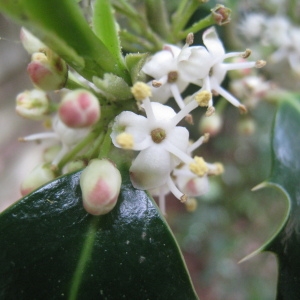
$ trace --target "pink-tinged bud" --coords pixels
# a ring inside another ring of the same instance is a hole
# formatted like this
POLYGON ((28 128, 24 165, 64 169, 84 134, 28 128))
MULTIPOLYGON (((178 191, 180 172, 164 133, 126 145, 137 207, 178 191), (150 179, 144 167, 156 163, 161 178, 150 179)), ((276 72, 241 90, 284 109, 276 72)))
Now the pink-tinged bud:
POLYGON ((54 172, 51 168, 51 164, 40 164, 32 170, 22 183, 21 185, 21 189, 20 189, 22 196, 24 196, 30 193, 41 186, 52 180, 56 177, 54 172))
POLYGON ((68 127, 75 128, 82 128, 91 126, 95 124, 99 120, 100 116, 100 105, 99 101, 95 95, 88 91, 83 89, 79 89, 67 93, 63 98, 59 107, 58 112, 60 118, 68 127))
POLYGON ((205 194, 209 191, 209 180, 207 176, 197 177, 192 177, 188 178, 183 176, 179 176, 176 181, 180 190, 185 194, 190 197, 199 197, 205 194))
POLYGON ((49 99, 46 93, 45 92, 40 90, 35 89, 33 90, 27 90, 17 95, 16 100, 16 111, 20 116, 33 120, 41 120, 48 114, 49 110, 49 99))
POLYGON ((207 133, 211 136, 213 136, 217 135, 220 131, 222 127, 223 123, 223 120, 221 116, 217 113, 216 113, 212 115, 211 116, 202 118, 199 124, 199 129, 202 134, 207 133))
POLYGON ((64 87, 66 83, 68 71, 66 63, 59 57, 49 50, 48 49, 47 54, 43 53, 35 53, 32 55, 32 59, 27 68, 27 71, 34 85, 43 90, 47 91, 60 89, 64 87))
POLYGON ((113 209, 117 202, 117 201, 121 186, 121 175, 118 169, 114 165, 113 163, 108 160, 104 159, 96 159, 91 161, 87 167, 83 171, 80 178, 80 184, 82 192, 83 200, 83 206, 87 212, 93 215, 102 215, 107 213, 113 209))
POLYGON ((213 19, 214 19, 216 24, 221 25, 219 26, 224 25, 230 22, 231 20, 231 10, 223 5, 219 4, 217 4, 215 8, 211 9, 213 19))
POLYGON ((37 38, 33 35, 27 30, 23 27, 22 27, 20 31, 20 39, 24 48, 30 54, 34 54, 32 53, 44 51, 47 47, 37 38))

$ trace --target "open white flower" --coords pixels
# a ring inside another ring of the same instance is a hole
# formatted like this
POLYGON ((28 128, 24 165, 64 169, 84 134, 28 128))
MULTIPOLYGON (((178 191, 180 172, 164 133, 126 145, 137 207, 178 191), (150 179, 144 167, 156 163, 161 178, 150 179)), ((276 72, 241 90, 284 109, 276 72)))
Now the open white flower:
MULTIPOLYGON (((210 59, 208 63, 210 64, 210 69, 206 76, 202 79, 199 79, 198 84, 202 86, 201 90, 211 91, 216 94, 220 94, 222 96, 232 104, 237 107, 239 107, 242 112, 245 112, 246 110, 245 106, 240 103, 238 99, 237 99, 222 87, 220 87, 226 75, 227 71, 232 70, 245 69, 255 67, 259 68, 265 65, 264 61, 241 62, 229 63, 224 63, 224 60, 229 58, 236 57, 240 57, 247 58, 251 53, 250 49, 243 52, 235 52, 225 53, 223 45, 216 32, 214 26, 204 32, 203 37, 203 41, 210 55, 210 59)), ((213 99, 211 98, 207 104, 208 108, 208 116, 214 112, 213 105, 213 99)), ((204 64, 203 63, 200 56, 199 59, 199 68, 204 64)))
POLYGON ((21 138, 20 141, 33 141, 47 139, 53 139, 59 141, 61 144, 61 149, 55 157, 53 161, 52 160, 52 165, 57 165, 64 155, 66 154, 80 141, 90 132, 91 128, 75 129, 71 128, 67 126, 59 119, 58 115, 55 115, 52 121, 52 127, 53 131, 34 134, 21 138))
POLYGON ((132 164, 130 170, 132 184, 137 188, 144 190, 157 188, 167 183, 171 191, 177 198, 183 200, 184 196, 176 187, 170 178, 171 171, 182 161, 190 166, 194 173, 198 173, 202 166, 198 166, 198 161, 193 159, 187 154, 187 150, 189 143, 189 131, 184 127, 176 126, 182 119, 198 106, 198 103, 194 100, 187 105, 176 114, 173 109, 158 102, 150 102, 149 95, 150 95, 149 88, 146 84, 139 82, 133 88, 135 98, 141 99, 144 94, 144 98, 142 106, 146 112, 146 117, 138 115, 129 111, 125 111, 116 117, 111 134, 112 141, 115 146, 120 148, 141 151, 132 164))
POLYGON ((182 78, 181 73, 178 67, 178 57, 181 51, 179 47, 172 45, 166 45, 163 50, 158 52, 152 56, 150 60, 143 66, 142 71, 146 74, 154 78, 154 80, 150 81, 149 85, 152 91, 152 100, 156 102, 165 103, 172 95, 181 109, 184 105, 184 103, 180 93, 184 91, 187 86, 188 86, 189 82, 182 78))

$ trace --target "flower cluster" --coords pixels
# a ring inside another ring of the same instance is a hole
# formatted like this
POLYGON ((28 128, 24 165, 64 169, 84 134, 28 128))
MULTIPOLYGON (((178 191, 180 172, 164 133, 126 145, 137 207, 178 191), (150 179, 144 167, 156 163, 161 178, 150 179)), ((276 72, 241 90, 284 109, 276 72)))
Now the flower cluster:
POLYGON ((113 144, 120 148, 139 151, 130 168, 131 181, 136 188, 150 191, 154 195, 159 197, 160 207, 165 214, 164 196, 170 192, 184 203, 190 197, 200 196, 208 191, 208 176, 221 174, 223 170, 222 165, 218 163, 212 164, 208 163, 201 157, 191 155, 194 150, 207 140, 208 135, 204 135, 191 145, 189 139, 189 131, 184 127, 177 125, 182 119, 191 120, 190 113, 199 106, 207 107, 206 116, 212 116, 215 111, 212 98, 213 94, 219 94, 245 113, 247 108, 221 86, 228 70, 237 70, 264 66, 265 61, 246 62, 245 60, 252 51, 225 53, 222 43, 213 27, 204 32, 203 37, 204 46, 190 46, 193 42, 193 35, 189 34, 182 49, 173 45, 166 45, 163 50, 153 55, 143 67, 142 71, 153 78, 147 85, 139 81, 132 87, 132 93, 145 113, 145 117, 129 111, 124 111, 115 118, 111 136, 113 144), (199 90, 185 101, 180 94, 192 83, 200 86, 199 90), (179 106, 180 110, 177 114, 170 106, 164 105, 172 95, 179 106), (225 63, 223 60, 234 57, 243 57, 243 62, 225 63))

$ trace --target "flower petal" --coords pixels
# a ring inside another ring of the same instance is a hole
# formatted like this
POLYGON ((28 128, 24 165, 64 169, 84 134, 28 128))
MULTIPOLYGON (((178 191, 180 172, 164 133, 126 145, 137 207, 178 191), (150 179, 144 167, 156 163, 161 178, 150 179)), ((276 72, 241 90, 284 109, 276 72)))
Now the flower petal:
POLYGON ((214 27, 212 27, 208 29, 203 33, 203 42, 206 47, 211 55, 214 57, 222 56, 226 53, 225 52, 223 45, 216 32, 214 27))

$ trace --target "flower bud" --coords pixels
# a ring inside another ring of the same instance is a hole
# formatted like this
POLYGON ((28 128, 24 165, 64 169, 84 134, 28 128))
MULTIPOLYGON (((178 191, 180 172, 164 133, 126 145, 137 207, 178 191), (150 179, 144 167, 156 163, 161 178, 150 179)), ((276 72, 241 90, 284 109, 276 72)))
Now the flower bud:
POLYGON ((223 121, 221 116, 217 113, 216 113, 212 115, 211 116, 202 118, 200 122, 199 123, 199 129, 201 133, 207 133, 211 136, 213 136, 217 135, 220 131, 222 127, 223 121))
POLYGON ((82 89, 77 89, 66 94, 63 98, 59 107, 58 112, 60 119, 68 126, 72 128, 82 128, 91 126, 95 124, 99 120, 100 116, 100 104, 96 96, 90 92, 86 90, 82 89))
POLYGON ((46 183, 52 180, 56 177, 54 172, 51 168, 51 164, 40 164, 34 168, 21 184, 21 189, 20 189, 22 196, 25 196, 46 183))
POLYGON ((117 202, 117 201, 121 186, 121 175, 118 169, 114 165, 113 163, 108 160, 104 159, 93 159, 89 164, 83 171, 80 178, 80 186, 82 191, 83 203, 85 210, 89 213, 93 215, 102 215, 107 213, 113 209, 117 202))
POLYGON ((60 89, 64 87, 67 80, 68 69, 66 63, 59 57, 49 50, 45 53, 35 53, 32 55, 32 59, 27 68, 27 71, 34 85, 43 90, 47 91, 60 89))
POLYGON ((198 177, 194 176, 194 177, 191 176, 190 178, 186 176, 177 176, 179 177, 175 180, 180 190, 185 194, 190 197, 197 197, 201 196, 205 194, 209 191, 209 181, 207 176, 198 177))
POLYGON ((231 20, 231 10, 223 5, 219 4, 217 4, 216 7, 211 10, 213 19, 215 20, 216 24, 221 25, 219 26, 224 25, 230 22, 231 20))
POLYGON ((33 120, 42 120, 49 111, 49 99, 47 95, 44 91, 43 91, 35 89, 31 90, 27 90, 17 95, 16 100, 16 111, 20 116, 33 120))
POLYGON ((40 52, 47 48, 40 40, 33 35, 27 30, 23 27, 22 27, 20 31, 20 39, 25 50, 30 54, 32 54, 36 52, 40 52))

